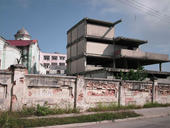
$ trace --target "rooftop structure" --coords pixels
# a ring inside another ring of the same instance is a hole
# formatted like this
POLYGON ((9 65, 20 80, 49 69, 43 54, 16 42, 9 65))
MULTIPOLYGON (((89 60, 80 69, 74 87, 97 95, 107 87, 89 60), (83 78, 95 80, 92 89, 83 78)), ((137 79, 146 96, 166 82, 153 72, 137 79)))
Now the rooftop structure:
POLYGON ((27 30, 23 27, 24 28, 22 28, 19 30, 17 32, 14 36, 15 36, 15 40, 30 40, 31 38, 31 37, 27 30))
POLYGON ((68 30, 67 35, 67 66, 68 74, 70 75, 81 74, 81 73, 95 70, 103 68, 108 68, 119 69, 117 68, 126 69, 136 69, 140 66, 144 66, 154 64, 160 64, 160 71, 162 71, 162 67, 161 64, 165 62, 169 62, 169 60, 168 55, 164 54, 160 54, 147 52, 144 52, 139 49, 139 46, 147 43, 147 41, 146 40, 142 40, 130 38, 120 37, 115 37, 114 32, 114 26, 121 22, 121 20, 119 20, 115 22, 109 22, 92 19, 86 18, 84 18, 70 29, 68 30))

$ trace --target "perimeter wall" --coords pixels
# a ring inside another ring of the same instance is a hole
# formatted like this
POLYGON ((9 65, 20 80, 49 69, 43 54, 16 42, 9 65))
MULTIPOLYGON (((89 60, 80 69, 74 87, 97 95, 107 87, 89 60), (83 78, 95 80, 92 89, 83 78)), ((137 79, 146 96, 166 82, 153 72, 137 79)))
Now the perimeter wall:
POLYGON ((8 71, 0 71, 0 110, 11 110, 13 111, 20 110, 24 107, 30 107, 35 106, 38 104, 43 105, 47 105, 51 107, 72 108, 79 108, 84 111, 90 107, 94 107, 97 103, 102 103, 106 104, 113 103, 121 105, 127 105, 132 104, 139 105, 143 105, 148 102, 170 103, 170 83, 164 84, 150 81, 146 82, 132 81, 125 81, 110 79, 88 78, 81 76, 73 77, 75 76, 60 76, 42 75, 28 74, 26 69, 22 67, 18 66, 14 66, 8 71))

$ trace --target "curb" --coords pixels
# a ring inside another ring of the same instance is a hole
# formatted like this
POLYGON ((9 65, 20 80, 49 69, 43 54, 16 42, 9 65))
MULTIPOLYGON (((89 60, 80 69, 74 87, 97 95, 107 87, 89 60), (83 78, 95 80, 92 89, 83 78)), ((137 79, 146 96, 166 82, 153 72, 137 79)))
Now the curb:
POLYGON ((71 124, 59 125, 52 126, 40 127, 35 127, 38 128, 62 128, 60 127, 65 128, 78 127, 91 125, 100 124, 108 123, 121 122, 135 120, 147 119, 152 118, 165 117, 170 115, 170 114, 161 114, 163 115, 158 115, 148 116, 144 116, 136 117, 121 119, 111 120, 107 120, 95 122, 80 123, 71 124))

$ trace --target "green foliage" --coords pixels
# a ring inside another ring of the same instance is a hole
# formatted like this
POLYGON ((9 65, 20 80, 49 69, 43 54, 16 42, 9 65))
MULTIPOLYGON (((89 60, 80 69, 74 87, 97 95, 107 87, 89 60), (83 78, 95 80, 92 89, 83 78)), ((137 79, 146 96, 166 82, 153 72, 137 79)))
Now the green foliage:
POLYGON ((49 107, 44 106, 40 106, 39 104, 37 105, 36 114, 38 116, 44 116, 49 114, 50 112, 50 111, 49 107))
POLYGON ((152 103, 149 102, 149 103, 144 104, 143 108, 147 108, 158 107, 169 107, 170 105, 170 104, 161 104, 156 102, 152 103))
POLYGON ((117 79, 128 80, 132 80, 141 81, 145 79, 146 79, 147 75, 145 72, 143 67, 139 67, 138 69, 137 67, 137 71, 135 71, 132 69, 130 69, 130 71, 126 73, 123 73, 121 70, 120 73, 119 72, 116 76, 117 79))
POLYGON ((24 116, 29 116, 34 115, 39 116, 52 115, 57 114, 72 113, 79 113, 80 111, 80 109, 76 109, 72 108, 69 106, 68 106, 65 108, 61 108, 57 107, 55 108, 51 108, 45 105, 44 106, 40 106, 39 104, 35 107, 23 108, 23 110, 19 112, 17 112, 19 115, 23 117, 24 116))

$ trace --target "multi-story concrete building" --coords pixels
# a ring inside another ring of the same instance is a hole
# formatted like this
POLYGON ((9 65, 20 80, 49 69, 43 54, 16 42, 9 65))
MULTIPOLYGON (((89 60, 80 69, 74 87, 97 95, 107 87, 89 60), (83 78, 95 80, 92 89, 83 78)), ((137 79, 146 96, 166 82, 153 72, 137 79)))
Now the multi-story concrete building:
POLYGON ((95 71, 95 72, 100 69, 100 70, 104 68, 111 68, 112 70, 123 69, 136 69, 140 66, 144 66, 154 64, 160 64, 160 72, 156 72, 159 74, 162 74, 162 68, 161 64, 165 62, 169 62, 169 60, 168 55, 164 54, 159 54, 141 51, 139 48, 140 45, 147 43, 147 41, 138 39, 119 37, 115 37, 114 30, 114 26, 119 23, 121 22, 121 20, 111 23, 113 22, 107 22, 93 19, 85 18, 68 30, 67 35, 67 55, 68 59, 67 60, 67 64, 68 74, 71 75, 86 73, 91 71, 95 71))
POLYGON ((46 69, 46 74, 63 74, 61 75, 65 74, 66 68, 66 61, 67 57, 66 54, 62 54, 55 52, 57 53, 50 53, 40 52, 40 62, 46 69))

